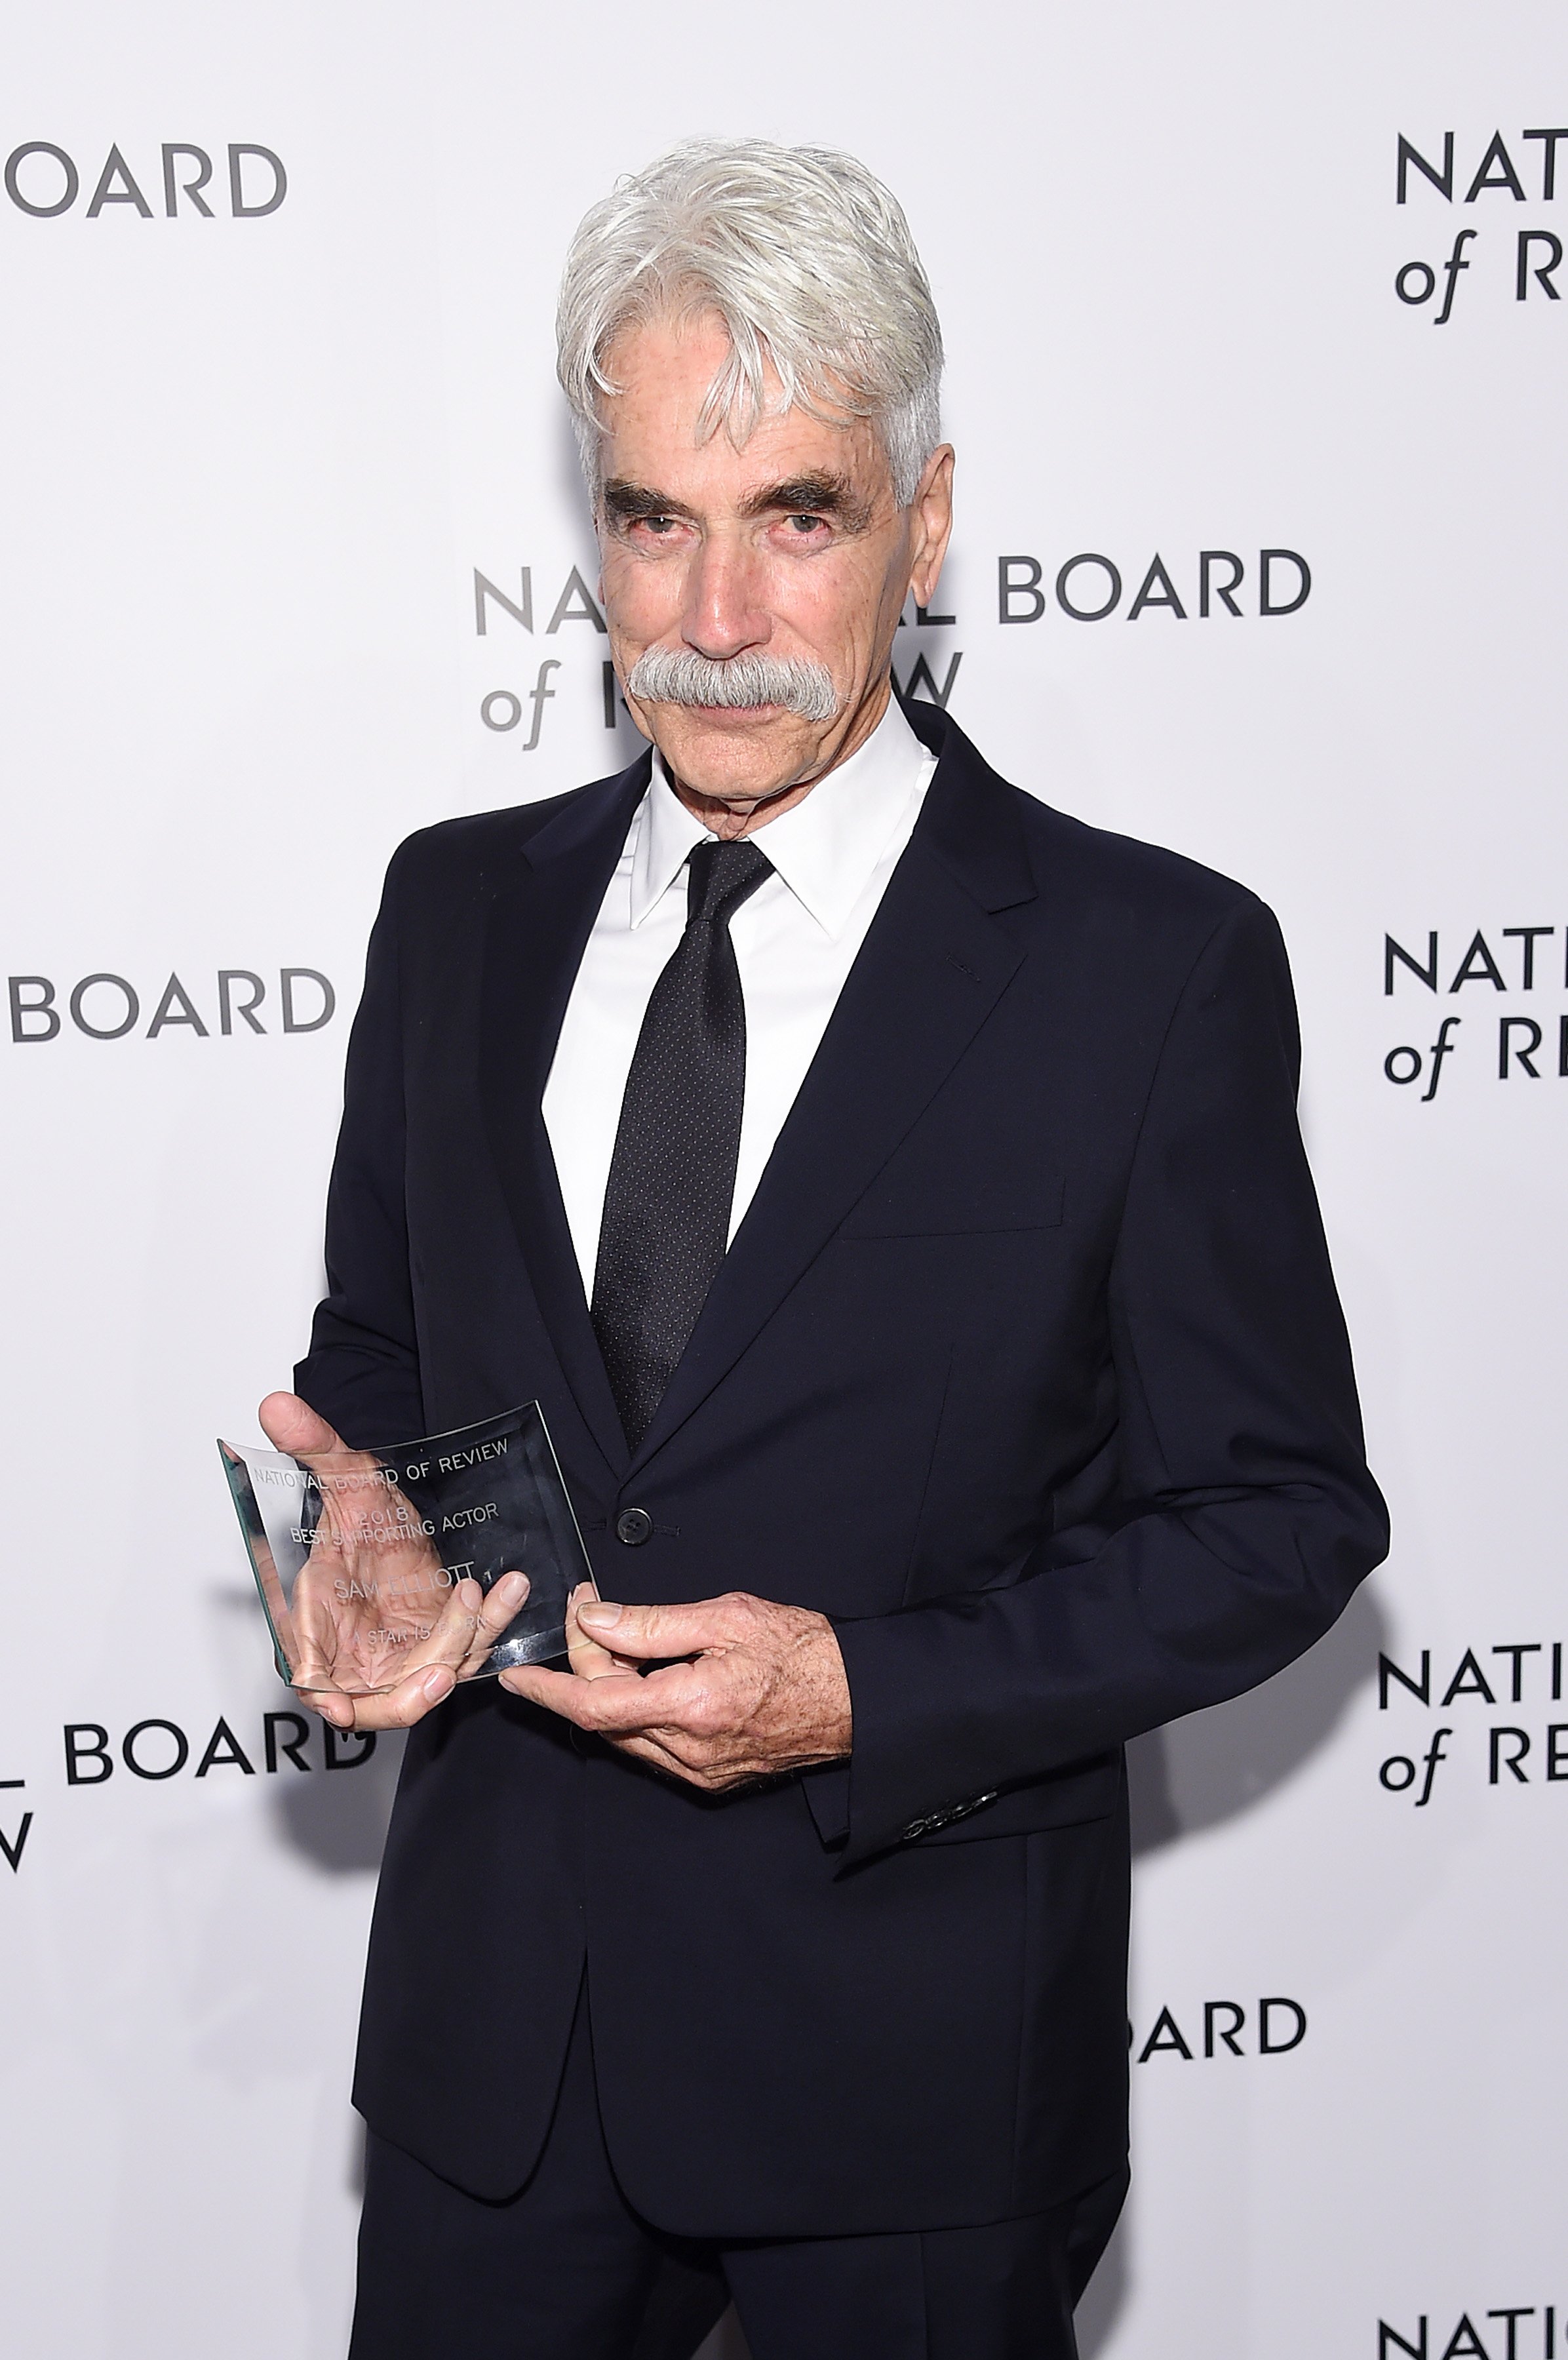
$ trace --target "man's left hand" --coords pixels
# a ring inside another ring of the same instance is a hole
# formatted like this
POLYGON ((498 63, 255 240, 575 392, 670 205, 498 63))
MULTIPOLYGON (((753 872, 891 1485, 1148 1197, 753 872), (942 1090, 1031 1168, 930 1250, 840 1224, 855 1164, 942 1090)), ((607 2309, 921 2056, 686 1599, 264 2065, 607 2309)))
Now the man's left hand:
POLYGON ((678 1606, 617 1606, 593 1599, 584 1588, 572 1600, 567 1624, 572 1673, 524 1666, 500 1674, 501 1685, 702 1791, 718 1793, 849 1754, 852 1731, 850 1689, 832 1625, 819 1613, 740 1593, 678 1606))

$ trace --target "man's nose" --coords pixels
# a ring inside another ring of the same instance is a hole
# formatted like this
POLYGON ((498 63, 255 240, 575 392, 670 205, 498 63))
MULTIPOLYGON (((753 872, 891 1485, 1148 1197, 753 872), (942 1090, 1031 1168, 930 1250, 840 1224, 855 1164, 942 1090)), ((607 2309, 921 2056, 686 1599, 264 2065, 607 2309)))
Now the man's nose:
POLYGON ((750 551, 716 534, 704 541, 689 580, 681 629, 686 643, 706 657, 719 661, 766 644, 771 635, 772 618, 762 600, 765 570, 750 551))

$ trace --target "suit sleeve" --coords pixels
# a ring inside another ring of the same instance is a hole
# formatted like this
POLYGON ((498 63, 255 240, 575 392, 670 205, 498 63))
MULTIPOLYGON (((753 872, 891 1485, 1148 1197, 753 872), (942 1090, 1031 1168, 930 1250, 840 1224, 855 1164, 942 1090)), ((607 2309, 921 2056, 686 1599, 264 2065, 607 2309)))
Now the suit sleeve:
POLYGON ((345 1071, 344 1109, 328 1194, 325 1253, 328 1291, 316 1311, 309 1352, 295 1371, 295 1389, 357 1448, 417 1437, 424 1426, 405 1202, 405 1120, 398 929, 399 890, 412 845, 404 845, 391 862, 368 949, 364 992, 352 1031, 345 1071))
POLYGON ((1365 1462, 1352 1362, 1294 1108, 1300 1045, 1286 953, 1271 913, 1248 896, 1218 923, 1189 975, 1165 1033, 1133 1158, 1109 1283, 1121 1466, 1114 1510, 1094 1527, 1053 1531, 1001 1586, 945 1595, 886 1617, 836 1621, 855 1711, 845 1865, 880 1852, 985 1797, 1116 1746, 1145 1730, 1242 1693, 1288 1665, 1328 1629, 1387 1546, 1387 1513, 1365 1462))

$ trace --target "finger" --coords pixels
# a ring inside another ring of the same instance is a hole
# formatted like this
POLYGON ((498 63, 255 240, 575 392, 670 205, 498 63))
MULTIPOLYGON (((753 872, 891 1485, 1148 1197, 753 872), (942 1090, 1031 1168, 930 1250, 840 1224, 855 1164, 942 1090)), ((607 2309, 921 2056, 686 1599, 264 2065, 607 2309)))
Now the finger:
POLYGON ((528 1578, 517 1570, 502 1576, 482 1598, 478 1612, 474 1616, 459 1677, 471 1677, 484 1667, 494 1645, 526 1601, 530 1587, 528 1578))
POLYGON ((718 1794, 754 1785, 769 1775, 769 1765, 755 1762, 715 1764, 705 1760, 689 1759, 661 1744, 654 1735, 608 1739, 617 1751, 641 1760, 662 1774, 705 1793, 718 1794))
POLYGON ((699 1737, 708 1734, 713 1719, 711 1680, 678 1664, 645 1676, 637 1672, 607 1672, 591 1680, 549 1671, 539 1666, 519 1666, 502 1675, 503 1683, 515 1692, 572 1721, 577 1727, 610 1736, 639 1734, 655 1728, 685 1730, 699 1737))
POLYGON ((500 1687, 585 1729, 589 1723, 580 1716, 589 1688, 600 1683, 579 1679, 574 1673, 552 1671, 535 1664, 504 1668, 499 1675, 500 1687))
MULTIPOLYGON (((420 1644, 409 1667, 441 1664, 457 1670, 476 1643, 485 1597, 478 1582, 467 1577, 453 1587, 425 1639, 420 1644)), ((487 1638, 483 1644, 486 1653, 491 1643, 487 1638)))
POLYGON ((584 1633, 618 1655, 639 1659, 680 1658, 737 1641, 745 1601, 733 1597, 671 1605, 634 1606, 596 1600, 583 1603, 577 1617, 584 1633))
POLYGON ((356 1708, 355 1728, 391 1729, 410 1727, 451 1694, 456 1679, 451 1666, 440 1665, 429 1667, 403 1680, 391 1691, 367 1700, 368 1712, 365 1707, 356 1708))
POLYGON ((573 1590, 568 1602, 565 1629, 568 1655, 573 1674, 580 1678, 596 1679, 610 1672, 635 1669, 632 1659, 615 1655, 596 1639, 584 1632, 578 1614, 578 1608, 597 1599, 591 1583, 583 1583, 573 1590))
POLYGON ((354 1723, 355 1699, 327 1686, 330 1675, 315 1666, 301 1666, 295 1685, 295 1691, 318 1716, 342 1731, 351 1729, 354 1723))
MULTIPOLYGON (((690 1760, 672 1749, 681 1739, 664 1723, 657 1730, 618 1731, 608 1727, 583 1707, 583 1683, 572 1676, 543 1672, 537 1666, 523 1666, 500 1675, 502 1687, 555 1712, 588 1732, 604 1737, 615 1750, 632 1755, 665 1774, 692 1785, 707 1786, 712 1780, 703 1757, 695 1752, 690 1760)), ((597 1702, 604 1692, 592 1682, 586 1684, 597 1702)), ((633 1684, 640 1689, 646 1684, 633 1677, 633 1684)))
POLYGON ((521 1609, 529 1595, 531 1586, 528 1577, 514 1569, 502 1576, 484 1596, 478 1617, 478 1629, 486 1645, 497 1638, 521 1609))
MULTIPOLYGON (((509 1691, 585 1729, 597 1727, 583 1710, 587 1689, 595 1686, 572 1674, 553 1673, 535 1665, 506 1669, 499 1675, 499 1684, 509 1691)), ((688 1770, 651 1738, 639 1733, 608 1738, 620 1750, 630 1754, 673 1776, 690 1777, 688 1770)))
POLYGON ((643 1763, 661 1775, 688 1785, 699 1783, 692 1771, 650 1737, 640 1735, 606 1739, 615 1751, 643 1763))
POLYGON ((500 1674, 501 1684, 510 1691, 564 1718, 584 1731, 602 1732, 639 1729, 650 1716, 643 1697, 647 1684, 637 1671, 605 1670, 589 1677, 550 1670, 538 1664, 510 1667, 500 1674), (615 1709, 606 1701, 612 1689, 621 1692, 615 1709))
POLYGON ((276 1448, 290 1456, 303 1457, 347 1448, 331 1425, 297 1394, 279 1391, 267 1395, 259 1406, 258 1416, 264 1432, 276 1448))
MULTIPOLYGON (((457 1584, 445 1598, 436 1620, 400 1648, 400 1687, 424 1671, 440 1668, 460 1677, 477 1626, 484 1596, 477 1582, 468 1579, 457 1584)), ((377 1693, 396 1694, 396 1686, 377 1693)), ((383 1661, 385 1656, 372 1655, 372 1662, 383 1661)))
POLYGON ((708 1793, 726 1793, 775 1779, 779 1774, 779 1764, 759 1758, 746 1746, 735 1751, 722 1740, 698 1739, 666 1725, 623 1736, 606 1735, 605 1743, 663 1774, 708 1793))
POLYGON ((301 1691, 302 1700, 335 1727, 356 1732, 384 1731, 410 1727, 452 1692, 456 1677, 449 1666, 431 1666, 406 1678, 390 1690, 376 1695, 350 1696, 339 1691, 301 1691))

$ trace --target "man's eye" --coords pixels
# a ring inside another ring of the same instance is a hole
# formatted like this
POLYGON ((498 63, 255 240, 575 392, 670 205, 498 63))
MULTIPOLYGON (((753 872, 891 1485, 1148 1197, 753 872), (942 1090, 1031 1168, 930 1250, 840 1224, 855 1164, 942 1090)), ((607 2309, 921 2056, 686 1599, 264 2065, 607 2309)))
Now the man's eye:
POLYGON ((822 529, 825 520, 820 517, 807 514, 797 514, 787 519, 788 525, 798 533, 811 533, 822 529))
POLYGON ((644 529, 657 535, 662 535, 674 529, 676 519, 665 516, 649 516, 640 519, 644 529))

